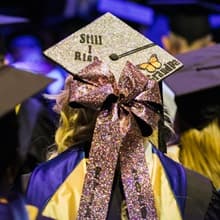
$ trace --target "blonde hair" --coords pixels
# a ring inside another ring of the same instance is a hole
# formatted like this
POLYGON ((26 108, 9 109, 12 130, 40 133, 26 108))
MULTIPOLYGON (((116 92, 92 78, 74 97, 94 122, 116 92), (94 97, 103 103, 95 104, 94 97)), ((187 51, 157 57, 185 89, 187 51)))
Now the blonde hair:
POLYGON ((57 149, 58 153, 60 153, 64 151, 70 147, 81 142, 91 141, 94 125, 95 125, 96 115, 95 111, 90 109, 84 108, 73 108, 68 105, 65 105, 60 113, 60 124, 55 134, 55 141, 57 145, 57 149))
MULTIPOLYGON (((84 108, 76 109, 78 108, 73 108, 67 105, 63 109, 60 113, 60 124, 55 134, 55 140, 57 147, 58 154, 64 151, 75 144, 85 141, 91 141, 95 124, 97 113, 90 109, 84 108)), ((158 129, 154 129, 152 134, 148 137, 148 140, 153 143, 157 148, 158 146, 158 129)))
POLYGON ((186 39, 171 32, 169 36, 170 42, 171 40, 172 48, 171 47, 172 51, 173 54, 184 53, 190 51, 195 50, 208 46, 212 45, 215 43, 212 41, 212 37, 211 35, 207 35, 190 43, 187 42, 186 39))
POLYGON ((217 189, 220 188, 220 131, 220 127, 218 119, 215 119, 205 127, 201 130, 194 129, 190 129, 184 132, 180 136, 180 160, 184 166, 188 168, 196 171, 206 176, 211 179, 214 185, 217 189))

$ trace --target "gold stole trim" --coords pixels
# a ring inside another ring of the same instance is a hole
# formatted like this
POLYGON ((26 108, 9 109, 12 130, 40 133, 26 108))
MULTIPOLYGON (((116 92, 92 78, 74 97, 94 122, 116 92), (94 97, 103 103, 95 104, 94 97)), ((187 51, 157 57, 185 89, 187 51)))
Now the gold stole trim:
POLYGON ((43 211, 43 215, 46 216, 54 218, 58 220, 72 220, 76 219, 78 209, 83 186, 84 179, 86 171, 86 159, 82 159, 77 166, 64 181, 51 198, 47 205, 43 211))
POLYGON ((155 199, 157 213, 160 220, 182 220, 181 213, 179 209, 179 207, 173 193, 167 178, 163 167, 157 155, 153 153, 153 168, 151 178, 151 182, 153 186, 153 188, 155 199))
POLYGON ((26 209, 28 214, 29 220, 36 220, 38 215, 39 210, 38 209, 37 207, 30 205, 26 205, 26 209))

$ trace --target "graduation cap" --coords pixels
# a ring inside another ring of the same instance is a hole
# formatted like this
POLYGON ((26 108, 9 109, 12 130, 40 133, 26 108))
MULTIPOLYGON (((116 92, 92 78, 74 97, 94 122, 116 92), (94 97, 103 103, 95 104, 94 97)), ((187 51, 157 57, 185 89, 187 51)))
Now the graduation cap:
POLYGON ((219 72, 220 68, 220 44, 215 44, 217 45, 210 46, 197 50, 181 54, 176 56, 184 65, 182 69, 174 75, 172 75, 165 79, 165 83, 171 88, 175 95, 175 100, 178 108, 177 112, 185 122, 185 129, 192 127, 200 129, 204 127, 207 123, 220 113, 220 76, 219 72))
POLYGON ((129 61, 135 65, 146 75, 158 81, 164 78, 178 69, 183 66, 180 62, 163 49, 155 44, 144 36, 110 13, 106 13, 91 23, 79 30, 45 51, 44 52, 47 57, 58 63, 64 68, 71 73, 77 73, 89 64, 96 58, 100 59, 109 66, 111 72, 115 74, 116 79, 118 79, 121 72, 124 67, 126 62, 129 61))
POLYGON ((21 17, 17 17, 13 16, 5 15, 0 14, 0 26, 5 25, 20 23, 27 23, 29 20, 26 18, 21 17))
MULTIPOLYGON (((45 55, 54 61, 58 63, 70 73, 76 74, 91 63, 96 58, 107 64, 110 70, 115 76, 116 80, 118 80, 120 74, 125 66, 126 62, 129 61, 134 65, 136 65, 141 72, 151 78, 156 80, 158 82, 177 70, 182 67, 182 63, 167 52, 144 36, 110 13, 106 13, 91 23, 71 35, 45 51, 45 55)), ((159 128, 159 148, 163 151, 165 151, 164 146, 162 135, 159 128)))
POLYGON ((21 103, 31 96, 36 94, 42 90, 50 83, 54 80, 53 79, 40 75, 33 74, 29 72, 21 70, 8 66, 2 65, 0 68, 0 117, 1 117, 14 108, 16 105, 21 103))

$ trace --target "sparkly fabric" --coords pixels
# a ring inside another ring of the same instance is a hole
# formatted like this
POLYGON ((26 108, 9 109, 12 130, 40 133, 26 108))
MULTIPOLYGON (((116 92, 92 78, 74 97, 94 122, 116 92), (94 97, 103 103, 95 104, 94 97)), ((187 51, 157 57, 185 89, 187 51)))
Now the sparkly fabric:
POLYGON ((106 219, 114 176, 117 162, 120 166, 123 186, 126 198, 126 202, 130 219, 148 219, 153 220, 157 218, 152 189, 150 182, 149 174, 145 160, 143 139, 141 130, 155 128, 159 119, 159 115, 150 107, 152 102, 160 106, 160 94, 158 84, 145 76, 131 63, 127 61, 117 84, 114 77, 105 64, 98 60, 96 60, 85 68, 74 77, 70 85, 70 94, 69 101, 71 105, 77 104, 99 110, 94 131, 89 158, 88 166, 83 188, 78 215, 78 219, 106 219), (140 121, 142 122, 140 128, 140 121))

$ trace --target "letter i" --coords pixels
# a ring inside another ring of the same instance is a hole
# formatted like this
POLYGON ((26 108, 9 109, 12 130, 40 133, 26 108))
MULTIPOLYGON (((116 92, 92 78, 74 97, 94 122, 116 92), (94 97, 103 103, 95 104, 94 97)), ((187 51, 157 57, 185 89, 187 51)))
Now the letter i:
POLYGON ((88 45, 89 49, 88 47, 88 53, 90 53, 91 55, 92 50, 91 52, 92 46, 90 45, 88 45))

